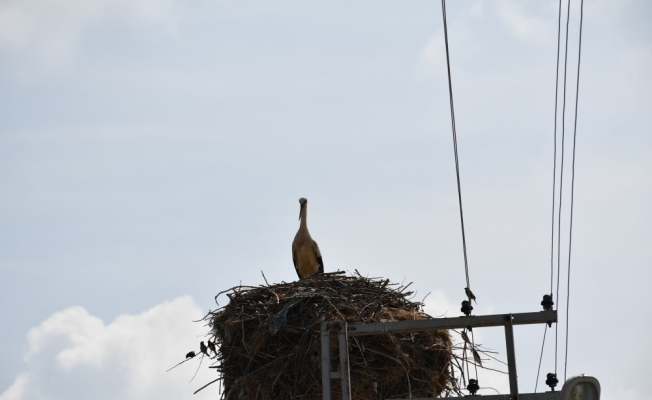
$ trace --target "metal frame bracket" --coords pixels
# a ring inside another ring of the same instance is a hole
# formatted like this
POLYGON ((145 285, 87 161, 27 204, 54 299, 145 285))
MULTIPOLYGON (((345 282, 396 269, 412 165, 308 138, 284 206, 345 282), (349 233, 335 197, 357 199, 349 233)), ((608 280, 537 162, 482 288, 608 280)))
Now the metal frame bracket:
POLYGON ((331 380, 336 379, 340 380, 342 391, 342 400, 351 400, 348 337, 371 335, 386 333, 404 333, 446 329, 460 329, 470 327, 504 327, 510 387, 510 395, 494 395, 480 396, 484 399, 491 400, 560 400, 559 392, 519 394, 518 388, 513 326, 530 324, 557 323, 557 312, 552 310, 539 312, 444 318, 436 318, 421 320, 347 324, 346 321, 324 321, 321 325, 321 350, 322 372, 323 400, 332 400, 331 391, 331 380), (338 346, 340 363, 338 371, 332 371, 331 358, 330 354, 331 336, 338 335, 338 346))

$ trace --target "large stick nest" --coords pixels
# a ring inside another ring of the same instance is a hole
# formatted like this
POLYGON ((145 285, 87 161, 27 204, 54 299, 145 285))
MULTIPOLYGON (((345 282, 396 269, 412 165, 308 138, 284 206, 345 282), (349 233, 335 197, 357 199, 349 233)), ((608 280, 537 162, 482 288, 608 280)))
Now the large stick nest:
MULTIPOLYGON (((408 299, 413 293, 405 291, 407 287, 391 284, 386 280, 330 273, 314 275, 309 278, 294 282, 256 287, 239 286, 228 290, 229 304, 206 315, 217 350, 214 367, 220 373, 223 386, 222 398, 226 400, 239 400, 296 399, 317 400, 322 398, 320 339, 320 324, 322 320, 345 320, 349 323, 423 319, 431 317, 422 311, 422 304, 408 299)), ((456 391, 451 364, 453 345, 447 330, 404 334, 383 334, 349 339, 351 390, 354 399, 423 398, 456 391)), ((335 337, 331 346, 332 366, 338 366, 339 362, 335 337)), ((339 382, 334 380, 332 385, 333 399, 341 398, 339 382)))

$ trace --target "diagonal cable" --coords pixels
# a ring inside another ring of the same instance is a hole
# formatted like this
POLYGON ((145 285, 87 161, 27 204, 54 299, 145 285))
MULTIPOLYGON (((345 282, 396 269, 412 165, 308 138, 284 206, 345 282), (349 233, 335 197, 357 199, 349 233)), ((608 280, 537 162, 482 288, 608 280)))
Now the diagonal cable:
MULTIPOLYGON (((461 226, 463 247, 464 262, 467 288, 471 289, 469 277, 468 262, 466 244, 462 202, 460 176, 457 139, 453 97, 449 50, 447 28, 446 9, 445 0, 442 0, 442 8, 445 43, 449 90, 449 96, 451 117, 453 141, 457 184, 461 226)), ((469 298, 469 302, 471 302, 470 295, 469 298)))
POLYGON ((538 380, 539 378, 542 361, 543 354, 544 350, 546 336, 548 325, 545 325, 543 338, 540 356, 537 373, 537 377, 536 377, 534 393, 536 393, 536 391, 538 387, 538 380))
MULTIPOLYGON (((467 293, 466 292, 469 303, 472 301, 471 294, 471 288, 469 274, 468 261, 466 243, 461 190, 461 186, 459 166, 458 148, 454 107, 450 61, 450 56, 448 40, 447 24, 446 7, 445 0, 441 0, 445 43, 449 93, 449 97, 452 129, 455 164, 459 206, 462 237, 463 251, 467 293)), ((476 365, 475 370, 475 376, 477 381, 478 376, 476 365)), ((474 339, 472 334, 472 350, 474 347, 474 339)), ((467 374, 469 373, 468 368, 468 360, 467 363, 467 374)))

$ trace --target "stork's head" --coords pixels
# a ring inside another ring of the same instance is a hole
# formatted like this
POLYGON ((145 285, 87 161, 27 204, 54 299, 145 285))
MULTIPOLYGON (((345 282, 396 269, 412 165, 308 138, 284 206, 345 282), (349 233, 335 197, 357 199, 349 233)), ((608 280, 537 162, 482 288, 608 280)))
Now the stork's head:
POLYGON ((303 197, 299 199, 300 207, 300 213, 299 220, 300 220, 305 208, 306 208, 307 204, 307 199, 303 197))

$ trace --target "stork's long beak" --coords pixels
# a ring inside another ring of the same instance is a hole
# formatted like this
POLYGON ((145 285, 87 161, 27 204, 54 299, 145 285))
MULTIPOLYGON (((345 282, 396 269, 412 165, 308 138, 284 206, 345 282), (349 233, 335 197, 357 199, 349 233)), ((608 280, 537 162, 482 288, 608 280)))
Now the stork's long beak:
POLYGON ((301 216, 304 206, 304 204, 301 204, 300 207, 300 214, 298 219, 299 221, 301 220, 301 216))

